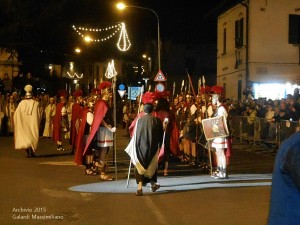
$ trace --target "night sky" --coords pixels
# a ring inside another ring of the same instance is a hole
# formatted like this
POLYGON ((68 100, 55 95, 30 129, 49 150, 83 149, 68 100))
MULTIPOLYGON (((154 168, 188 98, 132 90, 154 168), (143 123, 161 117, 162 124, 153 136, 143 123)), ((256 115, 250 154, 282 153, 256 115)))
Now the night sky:
MULTIPOLYGON (((121 12, 116 9, 116 3, 119 1, 105 0, 26 0, 22 1, 16 0, 1 0, 0 17, 0 46, 9 47, 18 49, 21 55, 28 55, 34 60, 33 54, 42 51, 50 57, 54 55, 74 54, 74 47, 81 47, 88 52, 92 52, 97 56, 109 57, 113 54, 118 54, 115 47, 117 41, 117 37, 102 43, 93 43, 87 46, 79 36, 72 30, 72 25, 88 27, 103 28, 124 21, 126 24, 129 37, 132 43, 131 52, 125 53, 134 55, 139 54, 144 51, 145 44, 152 41, 157 41, 157 20, 154 14, 146 10, 131 8, 127 8, 126 11, 121 12)), ((227 4, 231 4, 239 0, 182 1, 152 0, 133 0, 125 2, 128 4, 152 9, 158 14, 160 22, 160 31, 162 43, 167 42, 178 44, 195 44, 216 43, 217 17, 221 9, 227 4)))

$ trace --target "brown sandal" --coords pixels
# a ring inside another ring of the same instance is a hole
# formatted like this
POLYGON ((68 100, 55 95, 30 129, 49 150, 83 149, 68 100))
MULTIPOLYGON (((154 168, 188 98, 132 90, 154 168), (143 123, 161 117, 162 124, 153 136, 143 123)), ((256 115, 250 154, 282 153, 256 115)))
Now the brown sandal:
POLYGON ((105 181, 113 181, 114 179, 108 175, 106 174, 101 174, 99 177, 100 180, 105 181))

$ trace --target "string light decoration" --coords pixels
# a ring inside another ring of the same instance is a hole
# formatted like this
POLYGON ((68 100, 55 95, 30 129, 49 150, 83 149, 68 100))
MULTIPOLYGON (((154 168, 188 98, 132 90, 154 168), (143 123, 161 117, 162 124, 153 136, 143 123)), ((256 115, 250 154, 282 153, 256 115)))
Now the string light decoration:
POLYGON ((125 23, 119 23, 119 24, 100 29, 98 28, 77 27, 74 24, 72 27, 74 31, 86 41, 89 42, 103 42, 108 40, 115 36, 119 31, 120 33, 118 40, 117 45, 117 46, 120 51, 126 51, 130 48, 131 44, 129 40, 128 35, 126 29, 125 23), (104 37, 100 38, 96 38, 95 36, 98 36, 101 31, 102 34, 106 34, 104 37), (90 33, 95 33, 94 37, 90 33))
POLYGON ((108 65, 107 69, 105 73, 105 77, 109 79, 112 78, 117 75, 117 73, 115 69, 114 62, 114 60, 112 60, 112 61, 108 63, 108 65))
POLYGON ((77 27, 74 25, 72 26, 75 32, 84 39, 93 42, 102 42, 106 41, 110 39, 118 33, 122 26, 121 24, 117 24, 117 25, 112 26, 101 29, 95 28, 77 27), (100 32, 106 32, 106 34, 109 30, 111 32, 104 37, 99 39, 96 38, 92 38, 91 35, 86 34, 86 33, 93 32, 99 33, 100 32))
POLYGON ((130 48, 131 44, 129 40, 125 25, 125 23, 121 23, 122 26, 119 38, 117 44, 118 49, 121 51, 126 51, 130 48))
POLYGON ((67 75, 72 78, 77 77, 75 78, 81 79, 83 77, 83 73, 79 75, 80 74, 75 73, 71 74, 68 70, 67 73, 67 75))

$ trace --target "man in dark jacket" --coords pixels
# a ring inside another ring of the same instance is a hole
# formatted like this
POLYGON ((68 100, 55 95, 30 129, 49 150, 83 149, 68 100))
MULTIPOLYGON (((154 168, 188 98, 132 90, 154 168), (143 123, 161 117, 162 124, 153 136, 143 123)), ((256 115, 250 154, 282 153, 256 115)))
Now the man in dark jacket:
POLYGON ((300 157, 300 132, 296 132, 282 143, 276 157, 273 175, 272 180, 272 186, 270 204, 270 208, 268 221, 268 225, 300 225, 300 157))

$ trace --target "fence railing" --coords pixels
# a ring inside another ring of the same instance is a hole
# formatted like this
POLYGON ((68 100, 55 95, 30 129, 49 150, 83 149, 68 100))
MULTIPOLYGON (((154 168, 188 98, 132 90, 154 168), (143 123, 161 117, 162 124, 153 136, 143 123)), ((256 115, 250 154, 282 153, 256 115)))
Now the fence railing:
POLYGON ((232 136, 241 140, 251 141, 255 144, 259 142, 270 144, 272 144, 278 147, 282 141, 283 141, 299 129, 300 123, 299 121, 290 121, 286 120, 278 122, 269 122, 265 119, 256 117, 252 123, 246 116, 232 116, 229 122, 229 127, 231 130, 232 136))

